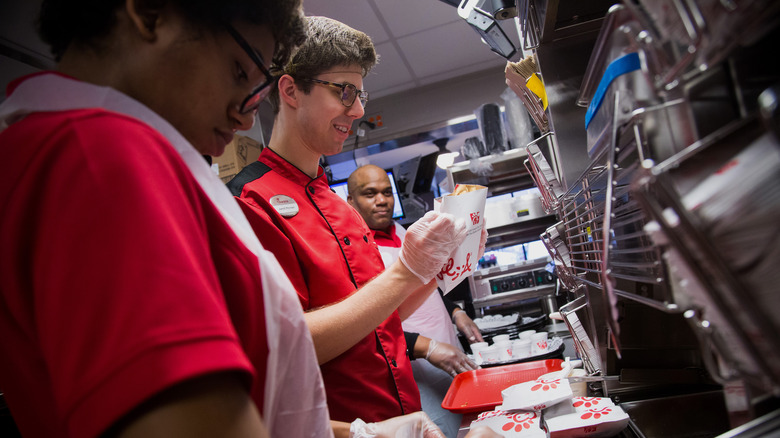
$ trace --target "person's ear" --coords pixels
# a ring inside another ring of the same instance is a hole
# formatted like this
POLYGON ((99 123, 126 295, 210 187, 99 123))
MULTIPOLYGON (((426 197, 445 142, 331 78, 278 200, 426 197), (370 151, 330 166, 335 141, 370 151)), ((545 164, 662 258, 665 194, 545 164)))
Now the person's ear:
POLYGON ((164 0, 126 0, 125 6, 126 12, 130 18, 135 28, 144 39, 153 40, 156 38, 156 31, 165 2, 164 0))
POLYGON ((298 94, 300 91, 297 87, 293 78, 289 74, 284 74, 279 78, 277 86, 279 94, 280 102, 285 104, 294 108, 298 108, 298 94))

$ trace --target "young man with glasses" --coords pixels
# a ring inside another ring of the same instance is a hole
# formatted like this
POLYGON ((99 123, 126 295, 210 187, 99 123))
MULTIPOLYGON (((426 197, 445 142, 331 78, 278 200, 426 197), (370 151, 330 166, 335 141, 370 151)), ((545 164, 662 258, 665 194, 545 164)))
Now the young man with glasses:
POLYGON ((0 387, 23 437, 263 437, 330 436, 331 428, 315 352, 294 290, 271 254, 264 250, 230 194, 202 159, 202 155, 220 155, 236 130, 250 128, 258 102, 268 93, 272 80, 266 66, 304 39, 300 0, 114 0, 110 1, 44 0, 39 27, 58 61, 57 70, 23 77, 10 85, 10 95, 0 106, 0 147, 7 167, 0 176, 0 387))
POLYGON ((345 432, 344 427, 360 428, 364 421, 375 422, 420 410, 420 397, 412 374, 400 321, 412 312, 435 288, 434 276, 464 237, 465 227, 451 216, 431 212, 410 227, 398 262, 385 269, 370 230, 357 212, 330 190, 326 176, 319 164, 321 156, 339 153, 354 121, 363 116, 368 94, 363 88, 363 79, 376 62, 376 55, 369 36, 334 20, 322 17, 307 17, 307 40, 280 69, 281 74, 270 98, 276 112, 272 136, 257 161, 243 170, 228 184, 264 246, 274 253, 298 292, 321 366, 331 418, 339 422, 335 424, 337 435, 345 432))

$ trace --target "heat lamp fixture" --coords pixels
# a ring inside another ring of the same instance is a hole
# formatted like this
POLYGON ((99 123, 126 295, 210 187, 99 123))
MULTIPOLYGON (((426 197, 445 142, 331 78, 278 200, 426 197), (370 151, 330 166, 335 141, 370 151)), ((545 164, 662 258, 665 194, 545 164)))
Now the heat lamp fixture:
POLYGON ((490 47, 492 51, 509 60, 517 51, 514 45, 495 19, 504 19, 514 17, 517 13, 513 1, 499 0, 462 0, 458 8, 458 13, 460 17, 466 20, 468 24, 473 28, 490 47), (480 2, 487 2, 491 4, 494 14, 489 13, 479 6, 480 2))

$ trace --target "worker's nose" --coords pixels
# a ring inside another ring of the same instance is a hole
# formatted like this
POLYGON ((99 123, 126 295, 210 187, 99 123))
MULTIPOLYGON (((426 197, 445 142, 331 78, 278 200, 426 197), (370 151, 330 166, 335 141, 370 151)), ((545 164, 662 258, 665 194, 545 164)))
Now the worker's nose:
POLYGON ((365 115, 365 108, 361 102, 360 98, 356 98, 354 102, 351 106, 347 108, 347 114, 354 119, 359 119, 365 115))
POLYGON ((246 131, 252 128, 255 121, 256 110, 250 111, 246 113, 241 114, 239 110, 235 108, 231 115, 234 121, 234 130, 246 131))

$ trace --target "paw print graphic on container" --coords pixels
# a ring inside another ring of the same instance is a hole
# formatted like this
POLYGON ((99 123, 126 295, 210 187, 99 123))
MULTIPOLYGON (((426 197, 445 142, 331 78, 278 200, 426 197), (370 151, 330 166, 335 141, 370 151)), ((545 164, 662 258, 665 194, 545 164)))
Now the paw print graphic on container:
POLYGON ((533 425, 533 421, 536 417, 536 413, 517 413, 506 416, 508 421, 502 426, 502 430, 507 432, 513 429, 517 432, 520 432, 524 429, 530 429, 533 425))
POLYGON ((574 408, 581 407, 589 409, 594 407, 599 404, 600 398, 598 397, 579 397, 573 404, 574 408))
POLYGON ((556 389, 560 383, 560 379, 549 380, 537 379, 537 384, 531 387, 531 391, 536 391, 541 389, 543 391, 548 391, 552 389, 556 389))
POLYGON ((582 420, 586 420, 592 417, 595 419, 599 419, 603 416, 607 416, 613 409, 607 407, 599 409, 593 409, 589 410, 581 415, 582 420))

